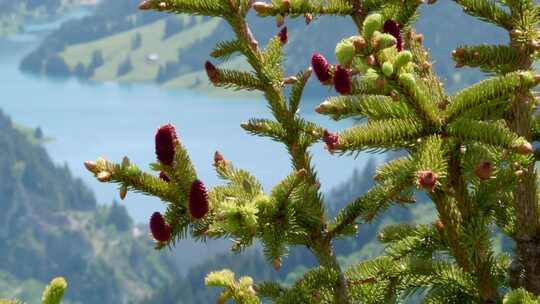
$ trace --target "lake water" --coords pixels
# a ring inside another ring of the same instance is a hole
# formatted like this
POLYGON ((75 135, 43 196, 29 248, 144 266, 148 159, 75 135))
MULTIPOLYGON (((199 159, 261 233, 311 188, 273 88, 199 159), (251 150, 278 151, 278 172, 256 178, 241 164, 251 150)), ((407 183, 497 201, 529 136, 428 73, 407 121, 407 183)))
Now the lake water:
MULTIPOLYGON (((217 150, 239 167, 247 169, 258 177, 267 191, 290 172, 289 158, 282 146, 269 140, 248 135, 239 127, 239 123, 253 117, 270 117, 264 99, 244 99, 240 98, 221 100, 190 91, 165 91, 151 85, 121 86, 113 83, 101 84, 84 84, 74 80, 57 80, 23 74, 18 69, 19 60, 37 45, 44 32, 52 26, 27 27, 26 33, 0 41, 0 81, 2 89, 0 108, 17 122, 32 127, 40 126, 46 135, 56 139, 45 147, 58 165, 67 164, 75 176, 82 178, 95 193, 99 203, 107 204, 118 197, 116 186, 109 184, 100 184, 83 167, 83 162, 101 156, 117 162, 126 154, 143 169, 151 162, 155 161, 153 138, 156 128, 165 123, 176 124, 180 139, 188 149, 201 179, 209 185, 215 185, 219 182, 212 167, 213 153, 217 150)), ((357 158, 332 156, 319 144, 313 148, 314 160, 320 176, 323 190, 328 190, 349 178, 355 168, 362 168, 366 155, 357 158)), ((137 222, 146 222, 152 211, 163 210, 163 205, 157 200, 140 195, 129 193, 124 203, 137 222)), ((301 115, 332 130, 342 129, 351 125, 350 121, 335 123, 312 111, 321 100, 310 100, 301 108, 301 115)))

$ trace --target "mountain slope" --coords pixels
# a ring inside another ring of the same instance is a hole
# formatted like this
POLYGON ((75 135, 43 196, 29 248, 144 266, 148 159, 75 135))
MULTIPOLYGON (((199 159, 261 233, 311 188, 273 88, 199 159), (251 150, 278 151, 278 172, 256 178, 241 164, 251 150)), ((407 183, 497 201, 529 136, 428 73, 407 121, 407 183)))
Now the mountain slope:
POLYGON ((14 127, 10 119, 0 112, 0 191, 0 297, 17 297, 32 303, 37 303, 38 291, 53 277, 64 276, 71 285, 65 299, 72 303, 136 303, 152 294, 156 288, 177 278, 176 268, 168 252, 155 252, 144 227, 135 227, 123 206, 116 204, 110 207, 97 207, 93 194, 79 180, 72 177, 68 168, 54 166, 43 147, 30 141, 27 136, 14 127))
MULTIPOLYGON (((49 36, 39 48, 25 58, 20 66, 23 70, 57 76, 75 76, 96 81, 143 82, 154 82, 167 88, 193 88, 206 91, 210 88, 202 67, 216 42, 233 37, 227 25, 221 20, 183 15, 178 16, 136 11, 138 0, 120 0, 121 5, 98 9, 94 15, 80 20, 73 20, 49 36), (102 61, 97 65, 91 63, 95 51, 101 53, 102 61)), ((450 51, 458 45, 464 43, 500 42, 504 34, 494 27, 481 23, 460 11, 457 6, 449 1, 440 1, 434 5, 424 6, 422 15, 417 24, 418 30, 426 35, 426 46, 432 50, 435 66, 452 91, 477 80, 482 76, 478 71, 453 69, 454 64, 449 55, 450 51)), ((309 56, 316 51, 332 59, 335 45, 341 39, 354 34, 354 27, 348 18, 333 18, 321 17, 306 26, 301 18, 286 20, 289 31, 289 42, 286 47, 287 58, 286 65, 288 72, 292 74, 309 66, 309 56)), ((273 19, 249 16, 253 30, 262 44, 278 32, 273 19)), ((325 94, 327 89, 312 85, 309 92, 318 95, 325 94)), ((241 61, 233 64, 243 65, 241 61)))

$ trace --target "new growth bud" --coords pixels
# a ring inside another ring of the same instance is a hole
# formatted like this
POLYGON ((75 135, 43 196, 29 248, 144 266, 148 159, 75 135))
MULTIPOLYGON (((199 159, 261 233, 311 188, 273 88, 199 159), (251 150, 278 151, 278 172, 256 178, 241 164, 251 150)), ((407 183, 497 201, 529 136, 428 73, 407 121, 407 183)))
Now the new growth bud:
POLYGON ((139 8, 141 10, 150 10, 151 8, 151 1, 149 0, 145 0, 141 2, 140 1, 139 8))
POLYGON ((122 185, 119 190, 119 196, 121 200, 124 200, 127 194, 128 190, 128 189, 127 185, 122 185))
POLYGON ((96 177, 98 181, 102 182, 106 182, 110 181, 112 174, 110 172, 106 171, 101 171, 103 172, 99 172, 96 177))
POLYGON ((337 147, 339 143, 339 134, 337 133, 331 133, 326 130, 324 131, 323 140, 326 144, 326 146, 330 153, 334 153, 333 152, 337 147))
POLYGON ((272 264, 273 268, 277 271, 279 271, 281 267, 281 260, 279 259, 274 259, 272 262, 272 264))
POLYGON ((436 229, 439 233, 442 233, 444 230, 444 225, 441 220, 438 220, 434 222, 434 225, 436 229))
POLYGON ((214 166, 215 166, 219 165, 223 160, 224 162, 224 158, 222 154, 218 151, 216 151, 214 155, 214 166))
POLYGON ((276 27, 281 28, 285 23, 285 17, 282 15, 277 15, 276 18, 276 27))
POLYGON ((426 171, 418 171, 416 174, 417 180, 416 182, 418 187, 432 191, 436 184, 438 176, 437 174, 429 170, 424 170, 426 171))
POLYGON ((215 66, 209 61, 206 61, 205 64, 205 68, 207 75, 209 79, 212 83, 215 83, 219 81, 219 72, 215 66))
POLYGON ((160 172, 159 177, 162 180, 166 182, 170 182, 170 179, 164 172, 160 172))
POLYGON ((315 108, 315 111, 320 114, 325 114, 330 107, 331 105, 331 103, 327 101, 322 102, 320 105, 315 108))
POLYGON ((272 5, 264 2, 256 2, 252 4, 252 8, 255 10, 258 15, 262 15, 270 13, 272 11, 273 7, 272 5))
POLYGON ((533 152, 533 146, 528 142, 526 142, 517 147, 517 151, 518 153, 523 155, 527 155, 533 152))
POLYGON ((353 41, 351 38, 347 38, 342 40, 337 44, 335 49, 335 53, 337 60, 342 66, 346 66, 346 67, 350 66, 351 63, 355 54, 355 46, 353 41))
POLYGON ((95 162, 91 161, 85 161, 84 164, 85 168, 89 171, 93 173, 97 170, 97 164, 95 162))

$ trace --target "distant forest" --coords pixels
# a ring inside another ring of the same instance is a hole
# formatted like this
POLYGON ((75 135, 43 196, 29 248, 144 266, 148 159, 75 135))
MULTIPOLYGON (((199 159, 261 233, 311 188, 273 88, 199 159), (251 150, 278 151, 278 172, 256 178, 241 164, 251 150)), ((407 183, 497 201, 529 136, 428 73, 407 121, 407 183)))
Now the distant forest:
MULTIPOLYGON (((162 33, 151 33, 162 35, 162 41, 192 28, 196 23, 163 13, 140 13, 137 8, 138 0, 114 0, 100 3, 92 15, 80 19, 67 21, 60 28, 49 35, 38 48, 26 56, 20 66, 22 70, 32 73, 64 77, 74 76, 83 79, 90 79, 101 65, 96 65, 94 61, 69 66, 62 54, 69 46, 90 42, 135 29, 142 29, 159 20, 166 20, 162 33)), ((449 53, 455 45, 473 42, 482 42, 497 43, 498 33, 496 28, 487 26, 460 12, 456 5, 450 1, 442 1, 425 9, 430 12, 419 19, 417 28, 426 36, 426 46, 437 50, 433 55, 436 68, 448 85, 450 90, 455 90, 478 80, 481 75, 478 71, 462 71, 454 69, 449 53), (452 27, 455 23, 463 24, 458 28, 452 27)), ((345 36, 352 34, 354 29, 349 22, 344 19, 330 20, 322 18, 307 26, 300 19, 287 20, 290 36, 290 42, 287 47, 288 57, 286 64, 288 70, 293 74, 307 66, 309 55, 315 51, 332 58, 334 51, 333 47, 340 38, 334 35, 337 31, 345 36), (318 36, 318 40, 309 40, 314 35, 318 36)), ((158 84, 163 84, 187 73, 202 71, 202 63, 207 59, 215 40, 222 40, 231 36, 225 26, 221 25, 211 32, 200 36, 195 44, 184 50, 178 50, 178 57, 159 62, 159 68, 154 74, 138 76, 143 79, 151 78, 158 84)), ((253 18, 253 30, 263 41, 276 34, 272 19, 253 18)), ((128 62, 130 50, 126 50, 126 55, 114 68, 117 78, 137 69, 135 62, 128 62)), ((144 46, 144 41, 139 34, 131 36, 131 52, 144 46)), ((106 57, 103 64, 109 64, 106 57)), ((155 45, 156 50, 161 46, 155 45)))

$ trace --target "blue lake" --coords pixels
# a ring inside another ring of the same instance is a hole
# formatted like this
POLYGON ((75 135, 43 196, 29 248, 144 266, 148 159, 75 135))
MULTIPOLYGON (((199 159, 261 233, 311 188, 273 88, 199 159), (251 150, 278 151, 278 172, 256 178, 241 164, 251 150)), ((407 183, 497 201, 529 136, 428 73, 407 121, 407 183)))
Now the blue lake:
MULTIPOLYGON (((229 98, 222 100, 189 91, 165 91, 151 85, 139 85, 123 86, 113 83, 99 84, 84 84, 74 80, 57 80, 23 74, 17 69, 20 59, 35 47, 43 35, 43 27, 36 27, 21 35, 0 41, 0 81, 2 89, 0 108, 16 122, 31 127, 41 126, 46 136, 55 138, 46 147, 52 158, 59 165, 67 164, 75 176, 82 178, 94 192, 99 203, 108 204, 118 197, 116 186, 109 184, 99 184, 84 168, 82 162, 102 156, 113 161, 120 161, 125 154, 143 169, 155 160, 153 139, 156 128, 165 123, 176 124, 180 139, 187 147, 201 179, 209 186, 219 183, 212 166, 213 152, 218 150, 237 166, 249 170, 259 178, 267 191, 290 172, 289 157, 281 145, 270 140, 248 135, 238 125, 252 117, 270 117, 267 105, 263 98, 229 98)), ((358 158, 332 156, 319 144, 313 148, 314 160, 321 179, 322 189, 326 191, 348 179, 355 168, 361 168, 368 156, 362 153, 358 158)), ((158 200, 130 193, 124 203, 137 222, 146 222, 151 212, 164 209, 158 200)), ((342 129, 351 125, 352 121, 334 122, 312 111, 321 100, 313 99, 305 102, 301 109, 301 115, 332 130, 342 129)))

